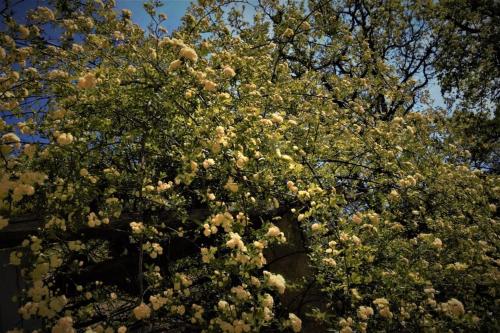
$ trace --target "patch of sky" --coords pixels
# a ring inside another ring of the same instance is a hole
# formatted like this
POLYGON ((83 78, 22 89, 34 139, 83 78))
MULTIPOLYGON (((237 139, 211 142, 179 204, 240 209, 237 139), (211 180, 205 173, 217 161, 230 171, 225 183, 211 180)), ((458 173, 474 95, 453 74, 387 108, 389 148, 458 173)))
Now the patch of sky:
MULTIPOLYGON (((181 19, 188 8, 191 5, 192 1, 186 0, 168 0, 162 1, 163 5, 158 9, 158 14, 163 13, 167 15, 167 20, 162 25, 170 32, 178 28, 181 22, 181 19)), ((148 1, 132 0, 117 0, 116 5, 116 10, 128 9, 132 11, 132 21, 138 24, 146 31, 148 26, 151 22, 151 18, 144 8, 144 4, 148 1)))

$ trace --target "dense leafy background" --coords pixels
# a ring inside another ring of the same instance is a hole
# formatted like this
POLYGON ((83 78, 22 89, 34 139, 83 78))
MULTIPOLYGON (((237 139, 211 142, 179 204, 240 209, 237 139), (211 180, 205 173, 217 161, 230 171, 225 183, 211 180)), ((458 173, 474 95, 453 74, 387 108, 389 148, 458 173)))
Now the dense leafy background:
POLYGON ((42 332, 214 332, 339 331, 343 333, 375 331, 498 331, 498 201, 500 190, 498 166, 498 15, 490 2, 371 1, 247 2, 205 0, 191 6, 178 29, 169 34, 162 26, 167 19, 154 1, 144 4, 153 21, 146 32, 133 22, 133 12, 115 10, 113 1, 55 1, 29 12, 23 25, 12 19, 8 6, 1 12, 5 28, 0 37, 1 150, 0 189, 0 228, 8 230, 31 216, 40 226, 11 252, 11 264, 19 267, 27 288, 17 298, 22 318, 39 318, 42 332), (448 110, 434 107, 428 93, 429 81, 437 78, 449 98, 448 110))

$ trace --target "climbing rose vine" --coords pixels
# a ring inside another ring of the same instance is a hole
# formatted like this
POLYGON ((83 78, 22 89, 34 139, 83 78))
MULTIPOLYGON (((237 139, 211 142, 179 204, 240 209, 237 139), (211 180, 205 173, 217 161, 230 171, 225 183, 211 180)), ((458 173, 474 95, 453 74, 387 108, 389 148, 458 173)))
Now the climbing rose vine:
POLYGON ((39 332, 65 333, 82 332, 268 332, 333 331, 338 332, 497 331, 499 303, 498 175, 470 162, 471 154, 449 115, 430 103, 416 72, 402 71, 402 55, 385 51, 378 45, 402 45, 408 31, 440 8, 441 3, 388 1, 384 6, 371 1, 247 2, 252 17, 245 19, 241 2, 205 0, 191 6, 178 29, 170 33, 162 26, 168 18, 158 10, 155 0, 144 5, 152 20, 148 32, 136 25, 132 11, 114 9, 114 1, 56 1, 29 11, 22 24, 4 13, 5 28, 0 34, 0 112, 0 229, 6 232, 28 217, 38 225, 10 253, 10 264, 17 266, 25 286, 14 305, 23 319, 38 319, 39 332), (366 23, 369 30, 354 28, 366 23), (416 20, 406 20, 411 11, 416 20))

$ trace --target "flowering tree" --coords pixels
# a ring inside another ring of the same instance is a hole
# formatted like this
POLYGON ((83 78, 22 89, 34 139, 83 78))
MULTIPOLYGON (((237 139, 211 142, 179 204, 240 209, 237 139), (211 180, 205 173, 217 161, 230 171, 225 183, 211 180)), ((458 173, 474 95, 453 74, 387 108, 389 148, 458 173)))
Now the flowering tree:
POLYGON ((496 206, 500 192, 498 175, 473 162, 461 127, 429 103, 425 88, 439 50, 428 15, 439 9, 439 4, 390 1, 383 6, 367 1, 311 1, 307 4, 270 1, 251 2, 252 22, 247 22, 238 1, 201 1, 190 8, 179 29, 170 35, 161 26, 167 15, 156 13, 157 2, 144 5, 153 20, 148 33, 133 23, 131 11, 115 11, 113 1, 62 1, 29 12, 26 24, 17 23, 4 11, 7 30, 0 35, 1 92, 2 98, 0 194, 0 228, 10 229, 21 217, 34 216, 40 227, 11 252, 10 263, 19 267, 26 287, 19 299, 22 318, 39 318, 43 331, 61 332, 265 332, 333 329, 340 332, 391 331, 498 330, 499 247, 496 206), (294 257, 301 270, 278 262, 294 257))

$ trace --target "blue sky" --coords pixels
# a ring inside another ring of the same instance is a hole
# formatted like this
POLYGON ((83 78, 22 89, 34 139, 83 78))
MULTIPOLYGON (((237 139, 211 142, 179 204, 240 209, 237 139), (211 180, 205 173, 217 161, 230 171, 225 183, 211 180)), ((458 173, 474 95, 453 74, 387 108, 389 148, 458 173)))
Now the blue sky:
MULTIPOLYGON (((168 15, 168 19, 165 23, 164 26, 170 31, 179 25, 180 19, 192 1, 188 0, 163 0, 164 5, 160 11, 168 15)), ((143 5, 147 1, 137 0, 116 0, 116 6, 118 10, 125 9, 130 9, 133 13, 132 20, 145 28, 149 22, 149 17, 145 11, 143 5)), ((19 21, 24 21, 24 15, 28 10, 33 9, 39 6, 47 6, 47 0, 25 0, 18 3, 16 0, 10 0, 11 3, 16 3, 13 10, 15 19, 19 21)), ((9 0, 0 0, 0 7, 3 8, 3 2, 9 0)))
MULTIPOLYGON (((179 24, 181 18, 189 6, 191 2, 190 0, 163 0, 164 6, 158 11, 166 14, 168 18, 166 22, 162 25, 170 32, 176 28, 179 24)), ((149 22, 149 16, 145 11, 143 5, 145 1, 137 0, 117 0, 116 3, 118 9, 130 9, 132 12, 132 20, 136 23, 140 24, 145 30, 149 22)))
POLYGON ((434 101, 434 105, 438 107, 442 107, 445 108, 445 102, 441 92, 441 90, 438 83, 435 79, 432 79, 429 84, 429 89, 431 97, 434 101))

